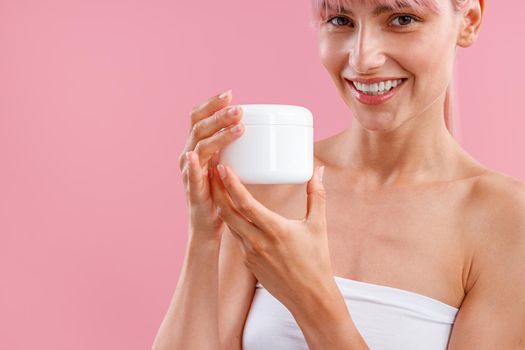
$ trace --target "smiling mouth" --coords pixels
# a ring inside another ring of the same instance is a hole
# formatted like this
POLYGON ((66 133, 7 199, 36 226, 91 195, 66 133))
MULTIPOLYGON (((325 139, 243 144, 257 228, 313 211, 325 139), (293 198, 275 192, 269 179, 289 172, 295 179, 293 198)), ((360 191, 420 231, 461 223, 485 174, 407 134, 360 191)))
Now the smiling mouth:
POLYGON ((400 78, 398 79, 393 79, 371 84, 366 84, 359 82, 346 79, 356 90, 363 94, 370 96, 380 96, 385 94, 394 89, 398 86, 402 85, 408 78, 400 78))
POLYGON ((378 105, 383 103, 393 97, 405 84, 405 83, 408 78, 401 78, 401 79, 389 81, 385 85, 383 82, 382 86, 378 86, 381 84, 366 84, 356 83, 350 80, 345 79, 348 84, 351 88, 352 95, 361 103, 367 105, 378 105), (380 87, 384 89, 383 91, 380 91, 380 87), (363 90, 372 90, 370 91, 361 91, 363 90), (389 90, 385 89, 389 88, 389 90))

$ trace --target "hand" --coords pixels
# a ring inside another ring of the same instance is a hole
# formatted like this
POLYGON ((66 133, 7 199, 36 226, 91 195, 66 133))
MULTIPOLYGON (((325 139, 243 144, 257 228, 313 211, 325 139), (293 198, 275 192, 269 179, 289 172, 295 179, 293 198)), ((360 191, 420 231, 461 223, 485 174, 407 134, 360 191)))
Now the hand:
POLYGON ((240 107, 236 110, 232 108, 227 108, 231 99, 231 94, 230 90, 222 99, 218 96, 213 97, 191 111, 191 126, 190 133, 183 151, 179 157, 179 165, 182 172, 182 177, 186 192, 186 200, 190 215, 189 226, 190 235, 194 238, 209 240, 219 240, 225 227, 223 220, 217 214, 216 209, 211 197, 208 173, 211 165, 218 161, 218 152, 227 145, 242 135, 244 128, 240 122, 242 111, 240 107), (239 124, 239 130, 233 129, 239 124))
POLYGON ((287 219, 270 210, 253 198, 234 172, 228 166, 218 165, 212 177, 211 183, 213 200, 217 205, 219 216, 226 222, 234 236, 240 243, 245 259, 245 264, 270 293, 288 307, 304 307, 305 298, 310 290, 331 287, 335 284, 332 271, 327 238, 325 205, 326 196, 322 180, 323 169, 317 168, 307 185, 307 216, 301 220, 287 219), (220 179, 219 172, 223 172, 224 178, 220 179))

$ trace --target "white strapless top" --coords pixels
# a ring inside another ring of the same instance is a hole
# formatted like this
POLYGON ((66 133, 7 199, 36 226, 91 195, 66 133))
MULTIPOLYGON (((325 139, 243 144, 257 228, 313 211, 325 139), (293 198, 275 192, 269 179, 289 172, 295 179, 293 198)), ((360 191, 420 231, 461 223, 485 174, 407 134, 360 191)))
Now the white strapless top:
MULTIPOLYGON (((459 309, 435 299, 416 293, 396 288, 362 282, 335 276, 336 283, 342 294, 355 325, 371 350, 409 350, 413 349, 436 350, 446 350, 450 333, 459 309)), ((289 310, 270 294, 258 281, 255 293, 245 324, 243 334, 243 350, 308 350, 308 346, 300 329, 289 310)))

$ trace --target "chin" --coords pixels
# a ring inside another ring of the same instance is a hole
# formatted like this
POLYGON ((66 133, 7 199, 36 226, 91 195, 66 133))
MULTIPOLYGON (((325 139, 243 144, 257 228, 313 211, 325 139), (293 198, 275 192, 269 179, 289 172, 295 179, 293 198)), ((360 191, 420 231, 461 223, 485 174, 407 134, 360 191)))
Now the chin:
POLYGON ((362 112, 358 114, 354 113, 354 117, 355 121, 359 123, 361 127, 370 131, 390 131, 396 128, 397 126, 395 115, 391 113, 382 112, 378 113, 366 112, 362 112))

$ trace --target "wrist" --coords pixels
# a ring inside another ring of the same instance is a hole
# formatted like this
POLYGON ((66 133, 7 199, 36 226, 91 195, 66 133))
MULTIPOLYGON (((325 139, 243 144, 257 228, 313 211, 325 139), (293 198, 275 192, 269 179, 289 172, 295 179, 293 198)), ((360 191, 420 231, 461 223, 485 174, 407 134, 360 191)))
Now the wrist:
POLYGON ((186 256, 192 261, 204 259, 210 262, 213 260, 218 259, 220 248, 221 242, 220 238, 218 239, 209 238, 204 235, 198 234, 194 232, 190 231, 188 237, 186 249, 186 256))
POLYGON ((189 229, 188 240, 188 244, 211 247, 218 245, 220 246, 221 240, 222 235, 218 234, 214 235, 210 234, 210 232, 201 232, 193 229, 189 229))
POLYGON ((218 241, 196 238, 189 238, 187 243, 183 266, 183 271, 195 276, 208 276, 207 279, 212 275, 218 275, 218 267, 220 251, 220 241, 218 241))
POLYGON ((368 349, 365 342, 354 323, 349 312, 343 297, 334 281, 333 283, 320 284, 316 287, 308 291, 301 305, 298 304, 290 310, 303 333, 310 349, 315 350, 320 349, 324 349, 328 346, 333 349, 368 349))
POLYGON ((337 324, 345 323, 351 319, 343 297, 334 281, 332 284, 330 281, 325 284, 317 284, 310 289, 304 294, 305 298, 292 307, 291 311, 295 318, 300 320, 315 328, 337 324))

